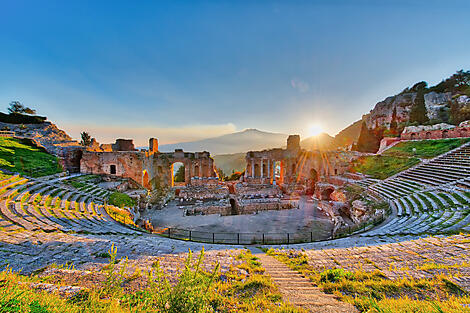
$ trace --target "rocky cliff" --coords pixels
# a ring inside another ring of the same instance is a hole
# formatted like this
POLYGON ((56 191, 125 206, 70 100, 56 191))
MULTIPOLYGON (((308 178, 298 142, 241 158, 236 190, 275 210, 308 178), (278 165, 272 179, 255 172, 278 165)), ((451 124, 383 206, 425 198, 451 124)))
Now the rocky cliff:
POLYGON ((424 94, 424 101, 426 110, 426 114, 430 124, 445 123, 449 123, 457 125, 464 120, 470 119, 470 71, 460 71, 435 86, 427 87, 427 83, 423 82, 418 83, 413 86, 394 96, 391 96, 376 104, 369 114, 362 117, 369 129, 378 127, 389 128, 394 110, 396 110, 396 122, 403 127, 410 125, 410 114, 415 103, 416 105, 419 87, 424 94))

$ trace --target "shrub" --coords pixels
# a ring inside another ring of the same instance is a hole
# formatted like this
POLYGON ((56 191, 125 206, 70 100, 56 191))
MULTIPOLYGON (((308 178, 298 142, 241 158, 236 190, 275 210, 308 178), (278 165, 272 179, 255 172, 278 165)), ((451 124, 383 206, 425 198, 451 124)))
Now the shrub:
POLYGON ((113 192, 109 197, 109 204, 122 208, 125 207, 132 207, 136 205, 135 201, 128 195, 124 193, 118 192, 113 192))

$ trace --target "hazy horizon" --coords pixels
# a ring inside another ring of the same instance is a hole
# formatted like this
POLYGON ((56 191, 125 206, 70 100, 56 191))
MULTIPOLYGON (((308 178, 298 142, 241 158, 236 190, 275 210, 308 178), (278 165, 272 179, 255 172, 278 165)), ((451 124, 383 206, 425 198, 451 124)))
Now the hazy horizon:
POLYGON ((133 138, 137 146, 145 146, 149 137, 158 137, 161 144, 198 140, 253 128, 269 132, 309 136, 308 129, 314 123, 332 136, 370 111, 377 102, 423 79, 432 85, 460 70, 470 68, 468 35, 470 29, 469 2, 455 0, 443 2, 437 1, 344 1, 236 2, 188 1, 161 3, 143 1, 136 5, 131 2, 73 1, 8 1, 3 4, 0 22, 0 44, 5 48, 0 50, 0 106, 4 112, 10 101, 17 100, 35 109, 77 139, 81 131, 87 131, 101 143, 113 142, 115 138, 133 138))

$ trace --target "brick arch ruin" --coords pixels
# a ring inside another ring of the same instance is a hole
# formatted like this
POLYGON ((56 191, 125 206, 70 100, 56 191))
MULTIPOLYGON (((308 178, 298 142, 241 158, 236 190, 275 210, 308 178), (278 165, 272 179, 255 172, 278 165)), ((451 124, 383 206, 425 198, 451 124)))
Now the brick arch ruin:
POLYGON ((158 151, 158 143, 157 139, 151 138, 149 142, 149 150, 136 151, 132 142, 124 148, 117 145, 109 145, 117 148, 105 151, 99 151, 88 149, 83 152, 80 162, 80 172, 88 174, 97 174, 112 175, 131 179, 137 183, 148 189, 152 189, 157 186, 170 187, 173 185, 173 175, 172 168, 174 163, 181 162, 185 167, 185 185, 195 185, 214 184, 218 179, 214 166, 214 162, 209 152, 185 152, 179 148, 173 152, 163 153, 158 151))
POLYGON ((253 184, 287 184, 298 183, 310 185, 320 180, 321 177, 339 175, 347 171, 350 162, 355 156, 351 153, 335 151, 330 152, 318 151, 307 151, 300 148, 300 137, 297 135, 290 135, 287 140, 287 149, 280 149, 282 148, 259 151, 251 151, 246 154, 246 167, 244 181, 253 184), (278 179, 275 176, 275 170, 276 164, 280 164, 280 171, 278 179))

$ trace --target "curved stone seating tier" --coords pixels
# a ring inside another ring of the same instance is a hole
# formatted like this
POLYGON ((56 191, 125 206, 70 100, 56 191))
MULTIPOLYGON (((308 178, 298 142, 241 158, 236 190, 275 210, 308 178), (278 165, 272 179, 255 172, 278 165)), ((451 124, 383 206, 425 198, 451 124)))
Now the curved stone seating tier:
POLYGON ((364 236, 416 235, 428 233, 435 234, 460 231, 470 231, 470 173, 470 143, 464 146, 404 171, 390 178, 369 185, 368 189, 383 199, 390 201, 393 213, 384 224, 360 235, 364 236))
POLYGON ((54 185, 56 181, 34 180, 29 180, 18 177, 12 178, 11 177, 0 182, 0 193, 3 199, 0 203, 0 230, 17 232, 22 230, 52 232, 56 231, 65 232, 83 232, 95 234, 134 235, 143 233, 142 231, 133 229, 123 225, 113 219, 107 214, 97 198, 96 193, 103 195, 110 192, 91 185, 81 191, 74 189, 64 188, 62 184, 54 185), (93 190, 95 194, 85 193, 93 190))

